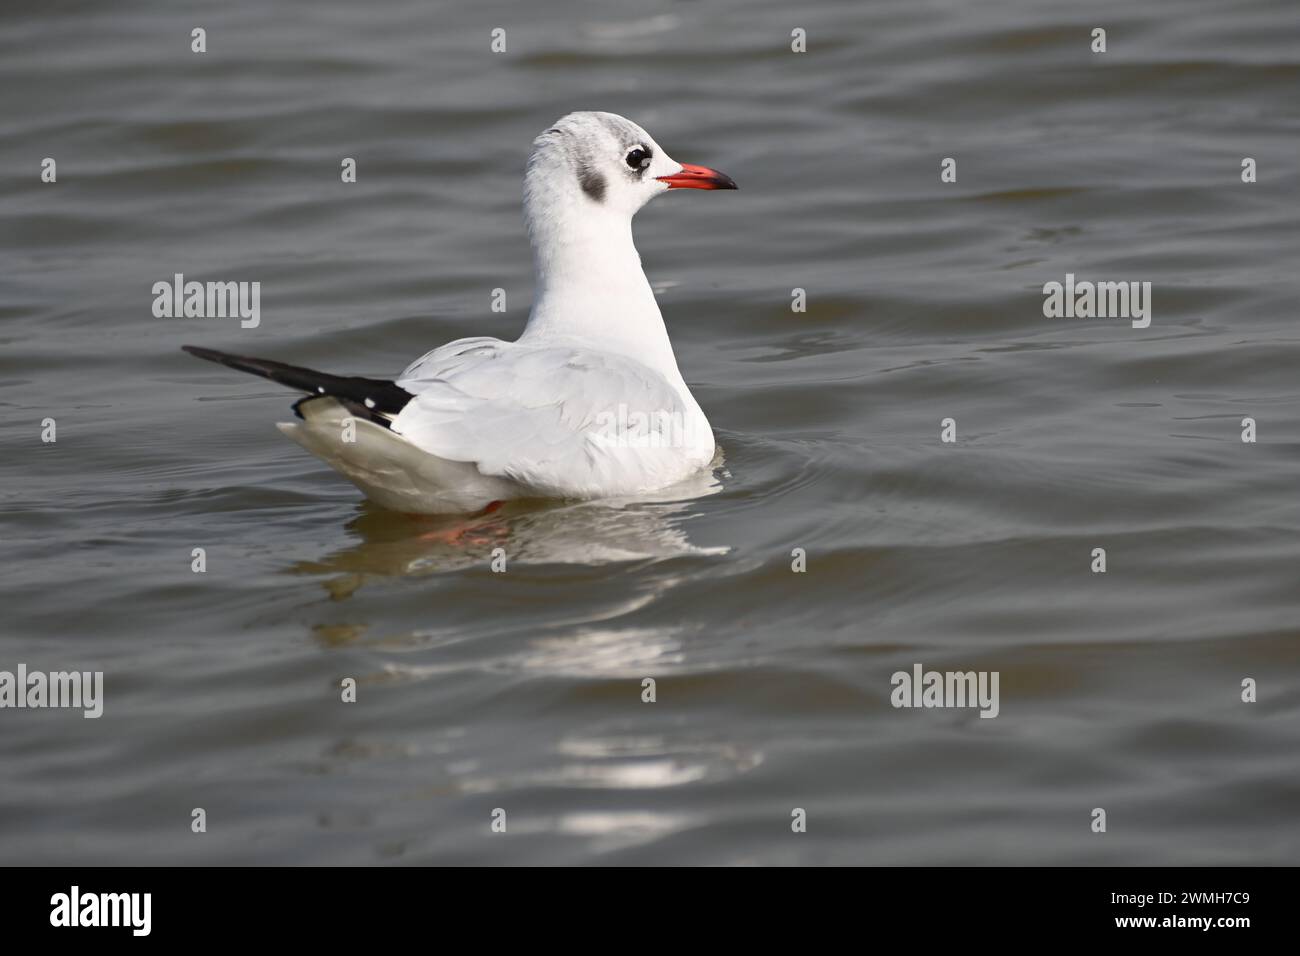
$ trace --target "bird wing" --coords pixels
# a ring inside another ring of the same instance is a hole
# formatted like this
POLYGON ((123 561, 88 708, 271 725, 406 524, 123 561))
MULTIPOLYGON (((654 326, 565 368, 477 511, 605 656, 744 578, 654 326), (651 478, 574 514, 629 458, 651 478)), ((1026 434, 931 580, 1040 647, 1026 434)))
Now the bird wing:
POLYGON ((567 497, 662 486, 707 463, 713 453, 713 437, 703 416, 665 377, 629 357, 566 345, 531 345, 476 337, 453 342, 426 355, 408 368, 395 383, 415 396, 392 421, 393 430, 424 451, 447 460, 473 462, 482 474, 514 480, 540 493, 567 497))

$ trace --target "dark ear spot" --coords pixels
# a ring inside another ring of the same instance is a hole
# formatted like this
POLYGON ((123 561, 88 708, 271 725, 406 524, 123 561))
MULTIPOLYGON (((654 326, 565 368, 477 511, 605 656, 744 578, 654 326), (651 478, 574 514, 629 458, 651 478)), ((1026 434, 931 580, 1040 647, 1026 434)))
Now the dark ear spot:
POLYGON ((581 164, 578 171, 578 177, 583 192, 595 202, 603 202, 606 190, 606 181, 604 177, 586 164, 581 164))

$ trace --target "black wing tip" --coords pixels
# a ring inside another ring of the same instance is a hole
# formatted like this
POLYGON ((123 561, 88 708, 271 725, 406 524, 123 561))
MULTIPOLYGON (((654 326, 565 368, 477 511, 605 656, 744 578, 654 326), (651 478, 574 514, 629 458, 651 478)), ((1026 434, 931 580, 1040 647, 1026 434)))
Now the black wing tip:
POLYGON ((307 399, 326 396, 353 403, 349 408, 361 416, 385 425, 380 419, 385 415, 397 415, 414 396, 393 381, 352 376, 340 376, 269 360, 248 357, 197 346, 183 345, 182 350, 199 358, 262 377, 308 394, 307 399))

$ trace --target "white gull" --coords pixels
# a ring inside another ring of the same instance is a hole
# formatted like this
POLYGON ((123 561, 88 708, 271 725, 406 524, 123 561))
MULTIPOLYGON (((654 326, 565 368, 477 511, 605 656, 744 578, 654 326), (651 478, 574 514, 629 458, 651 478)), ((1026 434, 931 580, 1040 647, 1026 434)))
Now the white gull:
POLYGON ((733 180, 713 169, 676 162, 639 126, 612 113, 569 113, 535 139, 525 175, 524 210, 535 260, 536 296, 525 330, 515 343, 484 337, 460 339, 425 354, 393 381, 329 374, 276 362, 185 345, 185 351, 308 392, 294 407, 302 422, 280 424, 279 429, 355 483, 371 499, 384 507, 412 513, 472 512, 499 501, 523 498, 589 499, 632 496, 668 488, 708 467, 716 454, 712 428, 680 374, 664 322, 633 242, 630 220, 647 201, 673 188, 736 189, 733 180))

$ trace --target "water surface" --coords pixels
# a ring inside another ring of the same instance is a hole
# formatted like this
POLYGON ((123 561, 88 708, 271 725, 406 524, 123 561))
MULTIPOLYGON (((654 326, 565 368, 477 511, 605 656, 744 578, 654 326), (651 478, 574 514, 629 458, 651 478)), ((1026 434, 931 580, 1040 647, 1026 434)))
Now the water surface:
POLYGON ((1300 848, 1299 336, 1295 323, 1299 32, 1294 3, 755 2, 167 4, 73 3, 0 12, 0 414, 3 602, 0 666, 105 671, 106 713, 0 711, 0 861, 7 863, 1293 864, 1300 848), (669 501, 510 506, 466 528, 385 513, 278 433, 292 394, 180 353, 188 342, 355 374, 392 375, 430 347, 463 335, 517 336, 531 297, 530 259, 518 212, 522 166, 532 136, 571 109, 610 109, 643 124, 677 158, 727 170, 742 190, 663 198, 638 216, 637 240, 688 381, 715 427, 725 459, 713 487, 669 501), (913 666, 1000 672, 1001 714, 891 708, 890 674, 913 666), (1153 283, 1153 324, 1043 317, 1041 287, 1066 275, 1153 283), (262 282, 262 323, 152 317, 150 287, 174 275, 262 282), (1092 27, 1108 28, 1108 53, 1090 52, 1092 27), (208 30, 208 53, 190 53, 192 27, 208 30), (358 182, 340 183, 342 157, 358 159, 358 182), (507 53, 489 52, 491 28, 507 29, 507 53), (207 835, 190 833, 192 808, 208 811, 207 835), (957 183, 939 181, 942 158, 958 159, 957 183), (1108 810, 1108 833, 1089 832, 1094 807, 1108 810), (58 160, 58 183, 39 182, 45 156, 58 160), (1258 680, 1259 703, 1240 702, 1244 677, 1258 680), (793 28, 808 30, 808 53, 789 51, 793 28), (358 680, 357 703, 339 701, 342 678, 358 680), (1240 182, 1245 156, 1258 161, 1258 183, 1240 182), (488 567, 495 547, 511 555, 504 575, 488 567), (43 418, 57 420, 57 443, 39 441, 43 418), (808 811, 807 833, 790 832, 794 807, 808 811), (1257 420, 1258 442, 1241 442, 1242 418, 1257 420), (492 289, 507 290, 508 311, 490 312, 492 289), (939 441, 942 419, 956 420, 957 443, 939 441), (489 830, 493 809, 507 811, 508 833, 489 830), (1107 549, 1107 573, 1089 571, 1096 547, 1107 549), (791 312, 792 289, 806 289, 807 312, 791 312))

